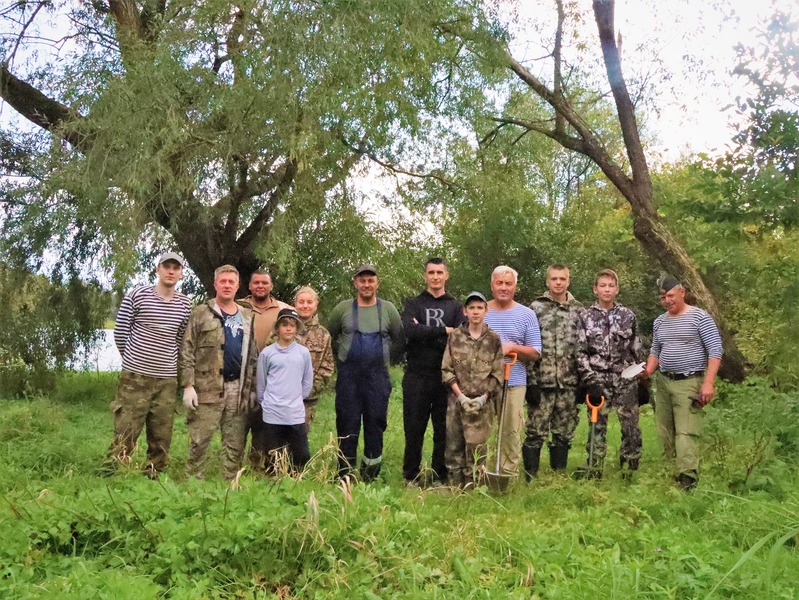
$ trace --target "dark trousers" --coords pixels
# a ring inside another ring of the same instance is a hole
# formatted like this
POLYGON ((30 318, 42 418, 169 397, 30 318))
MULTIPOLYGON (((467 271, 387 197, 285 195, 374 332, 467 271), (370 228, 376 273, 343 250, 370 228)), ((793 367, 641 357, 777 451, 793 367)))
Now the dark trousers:
POLYGON ((273 471, 275 459, 274 451, 287 447, 292 466, 298 470, 302 469, 310 459, 307 431, 305 423, 295 425, 273 424, 264 423, 264 434, 267 457, 267 471, 273 471))
POLYGON ((364 464, 371 467, 374 475, 379 472, 382 459, 383 437, 387 424, 388 401, 391 389, 391 384, 387 367, 380 365, 363 366, 349 362, 339 363, 336 385, 335 407, 336 411, 336 426, 339 445, 339 474, 344 475, 356 465, 358 441, 362 421, 364 433, 364 464))
POLYGON ((436 479, 447 481, 447 470, 445 464, 446 432, 447 389, 441 380, 441 372, 439 370, 432 372, 416 372, 406 371, 402 384, 403 392, 403 407, 405 442, 403 466, 403 475, 406 480, 414 480, 419 476, 422 457, 423 446, 428 420, 432 420, 433 436, 432 468, 436 479))

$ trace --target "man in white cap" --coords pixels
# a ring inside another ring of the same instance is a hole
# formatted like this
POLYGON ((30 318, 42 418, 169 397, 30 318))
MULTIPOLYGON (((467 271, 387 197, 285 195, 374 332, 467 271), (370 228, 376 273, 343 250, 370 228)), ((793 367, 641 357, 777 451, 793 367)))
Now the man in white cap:
POLYGON ((129 460, 142 430, 146 425, 147 447, 147 474, 153 478, 165 469, 171 442, 177 392, 177 359, 178 351, 187 323, 191 307, 188 297, 174 289, 183 276, 184 258, 173 252, 166 252, 159 257, 156 270, 158 280, 156 284, 136 287, 123 298, 116 319, 114 340, 123 361, 116 397, 111 404, 114 420, 114 437, 108 452, 111 460, 129 460))

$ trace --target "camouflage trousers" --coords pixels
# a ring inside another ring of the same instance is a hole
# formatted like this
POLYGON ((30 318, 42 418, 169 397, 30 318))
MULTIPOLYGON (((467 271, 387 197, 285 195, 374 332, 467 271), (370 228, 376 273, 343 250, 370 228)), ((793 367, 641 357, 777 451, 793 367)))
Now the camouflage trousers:
MULTIPOLYGON (((621 438, 620 459, 625 462, 640 459, 642 444, 641 430, 639 424, 639 410, 637 388, 637 382, 623 379, 619 374, 599 374, 600 383, 604 389, 605 399, 605 404, 599 412, 595 430, 594 448, 595 464, 600 466, 607 452, 606 435, 609 415, 612 409, 616 409, 619 418, 621 430, 621 438)), ((590 430, 586 447, 586 451, 590 457, 591 435, 590 430)))
POLYGON ((114 421, 114 438, 108 450, 109 457, 113 460, 127 460, 134 450, 142 430, 146 425, 147 451, 147 469, 157 473, 163 471, 166 467, 172 437, 177 391, 177 378, 157 378, 122 370, 115 399, 110 404, 114 421))
POLYGON ((446 415, 446 430, 445 463, 451 484, 459 485, 478 480, 480 467, 485 464, 488 453, 487 443, 493 417, 493 405, 488 401, 476 415, 468 415, 463 412, 460 404, 453 395, 449 393, 446 415))
POLYGON ((306 430, 309 432, 311 422, 314 420, 316 409, 319 399, 317 398, 308 398, 304 400, 306 430))
POLYGON ((221 429, 223 468, 223 477, 229 480, 234 478, 241 466, 246 439, 247 422, 251 409, 238 410, 240 392, 239 381, 224 382, 224 401, 216 403, 202 403, 202 396, 197 407, 187 415, 187 425, 189 437, 189 452, 186 468, 187 475, 202 479, 204 475, 207 451, 214 433, 221 429))
POLYGON ((539 406, 529 410, 526 425, 526 434, 525 445, 536 448, 542 448, 551 432, 552 439, 550 445, 570 447, 579 419, 579 410, 575 403, 575 388, 542 388, 539 406))

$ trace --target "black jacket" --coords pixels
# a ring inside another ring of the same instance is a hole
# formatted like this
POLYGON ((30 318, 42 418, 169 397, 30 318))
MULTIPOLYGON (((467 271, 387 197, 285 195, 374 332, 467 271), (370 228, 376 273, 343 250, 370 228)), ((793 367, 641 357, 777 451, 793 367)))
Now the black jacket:
POLYGON ((417 296, 406 301, 401 316, 406 338, 407 369, 412 371, 431 372, 440 372, 443 355, 446 346, 447 338, 445 327, 457 327, 466 320, 461 302, 447 292, 436 299, 426 290, 417 296))

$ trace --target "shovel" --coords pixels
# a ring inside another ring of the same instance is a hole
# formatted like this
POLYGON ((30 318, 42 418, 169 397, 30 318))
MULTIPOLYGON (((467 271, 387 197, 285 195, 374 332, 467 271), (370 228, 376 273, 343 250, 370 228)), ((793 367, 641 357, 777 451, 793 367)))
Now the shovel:
POLYGON ((601 477, 601 471, 597 472, 594 453, 596 424, 598 419, 599 410, 604 406, 605 400, 604 395, 602 395, 599 404, 595 405, 591 403, 590 397, 586 394, 586 403, 590 412, 589 418, 591 423, 590 430, 589 459, 587 477, 596 477, 598 473, 601 477))
POLYGON ((506 362, 504 366, 504 380, 501 401, 499 426, 497 438, 497 448, 495 472, 486 471, 485 475, 488 488, 492 491, 501 493, 506 491, 513 475, 500 472, 500 463, 502 432, 504 424, 506 401, 509 384, 510 373, 512 365, 517 362, 517 353, 512 352, 507 355, 511 358, 511 362, 506 362))

